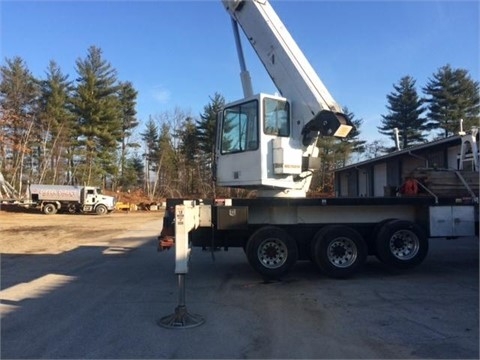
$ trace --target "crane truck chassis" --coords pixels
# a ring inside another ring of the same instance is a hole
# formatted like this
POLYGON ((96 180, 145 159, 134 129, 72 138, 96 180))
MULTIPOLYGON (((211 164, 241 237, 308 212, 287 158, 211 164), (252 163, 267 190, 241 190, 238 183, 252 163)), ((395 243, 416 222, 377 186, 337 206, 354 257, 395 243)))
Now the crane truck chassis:
MULTIPOLYGON (((298 260, 312 260, 324 275, 335 278, 350 277, 360 270, 369 255, 374 255, 387 266, 399 269, 407 269, 419 265, 428 254, 429 238, 446 237, 475 236, 478 225, 478 205, 468 202, 461 204, 450 198, 389 198, 310 198, 300 199, 266 198, 248 199, 194 200, 168 199, 159 246, 171 235, 175 237, 176 252, 181 251, 177 260, 188 259, 190 246, 214 249, 220 247, 226 250, 231 247, 243 247, 249 264, 265 278, 279 278, 288 273, 298 260)), ((186 271, 187 267, 186 263, 176 267, 176 272, 186 271)))

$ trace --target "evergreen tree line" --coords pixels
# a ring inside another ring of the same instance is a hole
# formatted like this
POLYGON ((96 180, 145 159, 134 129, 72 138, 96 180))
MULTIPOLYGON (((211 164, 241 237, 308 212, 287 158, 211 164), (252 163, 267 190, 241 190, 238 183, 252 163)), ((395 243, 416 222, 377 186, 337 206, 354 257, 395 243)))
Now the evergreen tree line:
MULTIPOLYGON (((198 118, 179 108, 150 117, 140 130, 136 110, 137 92, 129 81, 119 81, 116 70, 103 58, 101 49, 93 46, 88 49, 86 57, 77 59, 75 64, 76 78, 72 81, 53 60, 48 66, 44 80, 35 78, 21 58, 6 59, 0 71, 0 170, 8 181, 20 192, 27 182, 51 184, 82 184, 99 185, 113 191, 142 189, 152 198, 193 195, 202 197, 215 196, 249 196, 241 190, 216 188, 212 175, 215 146, 215 126, 217 114, 226 103, 222 94, 214 93, 198 118)), ((479 114, 478 82, 473 81, 465 70, 456 70, 447 65, 438 71, 423 90, 428 97, 421 98, 415 88, 415 80, 408 76, 401 79, 387 99, 389 113, 382 116, 382 126, 378 127, 380 133, 394 139, 393 127, 399 129, 403 148, 426 140, 427 135, 436 129, 442 131, 443 136, 448 136, 458 131, 459 118, 463 119, 465 128, 478 124, 479 114)), ((385 150, 378 140, 370 144, 360 138, 363 119, 359 119, 347 108, 343 108, 356 127, 345 142, 330 138, 321 138, 318 142, 323 167, 315 176, 311 186, 314 192, 332 193, 333 185, 333 170, 347 164, 353 153, 368 157, 380 155, 385 150)))
POLYGON ((129 165, 126 158, 127 148, 136 145, 128 142, 133 130, 138 124, 136 117, 136 102, 137 92, 130 82, 119 81, 116 70, 103 58, 101 49, 92 46, 84 59, 79 58, 76 62, 76 79, 72 82, 61 70, 54 60, 49 63, 44 80, 35 78, 21 57, 6 60, 6 64, 0 68, 1 75, 0 88, 0 151, 1 171, 12 186, 21 192, 26 182, 51 184, 75 184, 108 185, 113 189, 126 173, 129 165))
POLYGON ((398 83, 394 85, 394 91, 387 95, 389 114, 382 115, 381 126, 378 127, 379 133, 387 136, 394 141, 396 136, 394 129, 398 129, 400 144, 400 148, 406 148, 432 139, 432 134, 437 134, 433 139, 451 136, 457 134, 460 130, 460 122, 463 121, 463 130, 468 130, 479 125, 480 100, 479 95, 479 83, 471 78, 467 71, 463 69, 453 69, 449 64, 439 69, 422 89, 423 97, 419 94, 416 88, 416 80, 410 76, 403 76, 398 83))

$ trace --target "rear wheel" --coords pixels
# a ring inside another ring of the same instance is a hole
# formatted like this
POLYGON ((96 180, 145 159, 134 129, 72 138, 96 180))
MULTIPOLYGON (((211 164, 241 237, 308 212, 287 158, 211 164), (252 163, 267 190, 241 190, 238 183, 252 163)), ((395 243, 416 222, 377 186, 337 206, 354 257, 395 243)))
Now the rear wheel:
POLYGON ((351 276, 359 270, 365 262, 367 257, 367 247, 361 235, 355 230, 346 226, 326 226, 317 233, 313 240, 313 257, 316 264, 324 274, 330 277, 337 278, 345 278, 351 276))
POLYGON ((246 252, 247 258, 252 267, 258 272, 263 275, 270 278, 277 278, 287 273, 293 266, 297 260, 298 256, 298 251, 296 242, 287 232, 280 228, 268 226, 259 229, 252 234, 249 239, 246 248, 246 252))
POLYGON ((409 221, 401 220, 394 220, 385 223, 379 231, 375 240, 377 258, 384 263, 390 266, 402 269, 410 268, 419 265, 425 258, 428 252, 428 237, 422 228, 416 224, 409 221))
MULTIPOLYGON (((390 219, 385 219, 381 221, 378 223, 376 223, 374 227, 370 237, 371 241, 370 243, 374 243, 376 238, 378 237, 378 234, 379 232, 385 224, 392 221, 393 220, 397 220, 393 218, 388 218, 390 219)), ((375 246, 372 246, 371 253, 371 255, 376 255, 376 250, 375 246)))
POLYGON ((55 205, 51 203, 44 205, 43 210, 44 214, 51 215, 55 214, 57 213, 57 209, 55 205))

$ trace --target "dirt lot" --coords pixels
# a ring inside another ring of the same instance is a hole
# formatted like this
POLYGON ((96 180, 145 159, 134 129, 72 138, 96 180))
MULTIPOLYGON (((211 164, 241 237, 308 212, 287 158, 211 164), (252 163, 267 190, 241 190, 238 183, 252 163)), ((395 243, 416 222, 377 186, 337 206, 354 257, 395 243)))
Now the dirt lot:
POLYGON ((91 245, 95 246, 108 245, 110 241, 124 232, 141 228, 144 224, 163 218, 163 211, 116 212, 104 216, 76 214, 78 215, 65 214, 45 215, 41 213, 33 213, 0 211, 0 253, 5 254, 57 254, 74 249, 79 246, 91 245))

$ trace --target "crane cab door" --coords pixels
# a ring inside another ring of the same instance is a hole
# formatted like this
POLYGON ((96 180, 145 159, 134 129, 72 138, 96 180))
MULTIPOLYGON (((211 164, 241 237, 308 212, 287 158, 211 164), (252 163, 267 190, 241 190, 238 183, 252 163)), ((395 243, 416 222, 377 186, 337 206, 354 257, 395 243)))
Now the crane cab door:
POLYGON ((293 149, 292 144, 294 143, 290 137, 291 130, 290 117, 290 106, 286 99, 280 97, 263 94, 262 94, 227 105, 219 117, 217 125, 216 160, 216 180, 218 185, 222 186, 252 188, 271 187, 280 187, 287 188, 291 187, 292 175, 275 169, 280 165, 273 160, 278 157, 283 161, 290 157, 292 161, 297 163, 298 169, 293 172, 297 174, 301 171, 302 153, 301 148, 293 149))

